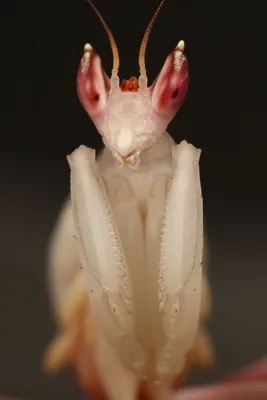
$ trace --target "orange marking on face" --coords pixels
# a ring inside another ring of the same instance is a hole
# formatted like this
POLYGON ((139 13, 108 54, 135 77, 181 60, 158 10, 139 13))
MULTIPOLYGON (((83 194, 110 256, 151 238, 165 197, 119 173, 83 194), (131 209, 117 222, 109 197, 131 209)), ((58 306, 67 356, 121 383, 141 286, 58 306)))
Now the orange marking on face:
POLYGON ((139 90, 139 86, 138 79, 136 77, 132 76, 129 80, 123 80, 120 86, 121 90, 124 92, 137 92, 139 90))

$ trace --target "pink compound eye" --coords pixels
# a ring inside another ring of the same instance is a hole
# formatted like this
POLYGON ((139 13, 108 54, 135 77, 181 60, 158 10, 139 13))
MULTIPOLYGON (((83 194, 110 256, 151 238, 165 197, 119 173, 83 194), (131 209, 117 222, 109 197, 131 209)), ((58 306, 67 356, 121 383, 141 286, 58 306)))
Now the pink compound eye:
POLYGON ((108 93, 110 89, 110 81, 102 67, 101 60, 99 56, 93 49, 91 45, 86 44, 84 48, 84 54, 81 60, 77 78, 77 88, 78 96, 83 106, 88 113, 91 118, 95 118, 99 116, 104 109, 105 105, 106 105, 108 93))
POLYGON ((172 119, 182 104, 186 95, 188 88, 188 63, 184 53, 184 42, 180 41, 174 50, 168 57, 160 73, 154 82, 150 89, 151 95, 152 107, 156 114, 167 118, 172 119))

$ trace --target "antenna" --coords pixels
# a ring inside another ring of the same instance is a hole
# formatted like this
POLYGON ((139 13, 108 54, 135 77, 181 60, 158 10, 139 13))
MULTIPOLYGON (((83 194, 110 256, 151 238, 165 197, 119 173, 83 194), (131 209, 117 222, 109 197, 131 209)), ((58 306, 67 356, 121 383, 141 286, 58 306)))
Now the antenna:
POLYGON ((154 14, 146 30, 142 41, 141 44, 139 52, 139 64, 140 74, 146 76, 145 59, 145 54, 147 45, 151 31, 162 8, 166 0, 162 0, 159 5, 154 14))
POLYGON ((112 75, 116 75, 118 74, 119 64, 119 54, 115 39, 110 29, 102 16, 94 4, 91 0, 87 0, 90 5, 93 9, 100 20, 105 29, 109 39, 112 51, 113 57, 113 62, 112 75))

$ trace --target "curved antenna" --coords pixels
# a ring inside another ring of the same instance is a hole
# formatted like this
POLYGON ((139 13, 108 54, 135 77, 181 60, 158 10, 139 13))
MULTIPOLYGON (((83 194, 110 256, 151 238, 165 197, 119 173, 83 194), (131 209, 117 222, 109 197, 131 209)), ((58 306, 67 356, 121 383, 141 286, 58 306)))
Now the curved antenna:
POLYGON ((152 28, 155 23, 158 16, 166 0, 162 0, 159 5, 154 14, 146 30, 142 41, 141 44, 139 52, 139 64, 140 74, 144 76, 146 75, 145 60, 145 54, 148 41, 152 28))
POLYGON ((87 0, 90 5, 93 9, 100 20, 105 29, 109 39, 111 48, 112 50, 113 58, 113 62, 112 75, 116 75, 118 74, 119 64, 119 54, 115 39, 110 29, 102 16, 96 7, 93 3, 92 0, 87 0))

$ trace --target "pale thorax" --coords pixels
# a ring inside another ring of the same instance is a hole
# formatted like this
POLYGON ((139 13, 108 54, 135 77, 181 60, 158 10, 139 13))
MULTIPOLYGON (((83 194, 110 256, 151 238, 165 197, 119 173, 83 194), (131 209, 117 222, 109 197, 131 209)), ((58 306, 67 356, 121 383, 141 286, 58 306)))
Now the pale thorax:
POLYGON ((105 148, 98 158, 99 173, 104 179, 108 186, 114 186, 116 180, 117 191, 121 193, 122 189, 125 188, 124 195, 131 197, 133 193, 137 201, 148 199, 149 195, 155 184, 161 180, 166 180, 171 174, 173 161, 172 156, 172 148, 175 144, 175 142, 167 132, 161 136, 161 140, 153 146, 146 149, 142 152, 139 166, 136 168, 131 168, 127 166, 123 166, 120 162, 115 159, 109 150, 105 148))

